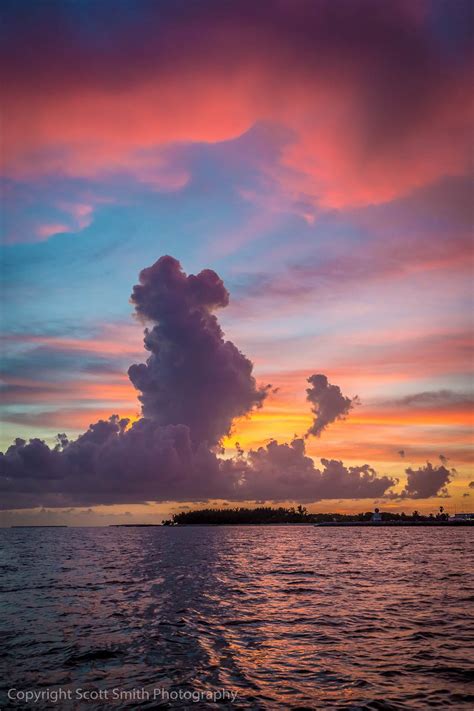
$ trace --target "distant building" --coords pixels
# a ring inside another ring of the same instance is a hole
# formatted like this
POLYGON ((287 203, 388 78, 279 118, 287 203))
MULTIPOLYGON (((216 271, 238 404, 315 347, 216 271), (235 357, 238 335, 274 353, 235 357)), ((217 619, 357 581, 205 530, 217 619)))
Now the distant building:
POLYGON ((381 515, 378 508, 375 508, 374 512, 372 516, 372 522, 379 522, 382 520, 381 515))
POLYGON ((474 520, 474 513, 457 513, 450 519, 453 520, 474 520))

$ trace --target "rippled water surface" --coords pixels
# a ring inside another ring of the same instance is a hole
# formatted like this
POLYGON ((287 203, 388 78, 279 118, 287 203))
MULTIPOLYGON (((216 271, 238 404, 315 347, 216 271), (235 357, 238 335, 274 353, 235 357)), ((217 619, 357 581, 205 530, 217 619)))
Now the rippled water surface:
MULTIPOLYGON (((189 527, 185 528, 33 529, 0 530, 1 610, 2 638, 0 648, 2 695, 10 687, 26 690, 126 689, 204 691, 224 689, 238 693, 236 701, 223 703, 228 708, 271 709, 309 708, 378 709, 473 708, 474 698, 471 684, 474 637, 472 618, 474 599, 472 529, 375 529, 294 527, 189 527)), ((26 705, 3 698, 1 708, 159 708, 157 700, 43 702, 26 705)), ((213 701, 168 701, 170 708, 214 708, 213 701)))

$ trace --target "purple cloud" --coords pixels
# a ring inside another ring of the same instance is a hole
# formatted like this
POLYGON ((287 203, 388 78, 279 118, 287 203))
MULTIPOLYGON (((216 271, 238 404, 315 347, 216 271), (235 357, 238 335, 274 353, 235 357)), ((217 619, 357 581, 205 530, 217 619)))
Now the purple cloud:
POLYGON ((140 284, 135 286, 131 298, 138 316, 155 324, 152 329, 145 332, 145 348, 152 353, 145 364, 132 365, 128 371, 132 384, 143 393, 139 396, 144 417, 150 418, 160 425, 180 424, 188 426, 193 441, 214 445, 230 431, 233 420, 262 406, 267 388, 258 388, 252 375, 253 365, 232 342, 224 340, 224 335, 213 311, 228 305, 229 295, 222 281, 214 271, 207 269, 196 275, 186 276, 177 260, 166 255, 140 273, 140 284))
POLYGON ((417 469, 409 468, 405 469, 407 476, 407 482, 404 489, 400 494, 401 498, 405 498, 420 499, 434 497, 448 497, 449 493, 446 487, 452 479, 455 473, 454 469, 450 470, 442 464, 438 466, 434 466, 428 461, 426 465, 417 469))
POLYGON ((359 499, 383 496, 387 490, 396 484, 398 480, 385 476, 378 477, 374 469, 367 464, 357 467, 346 467, 341 461, 322 459, 323 470, 316 468, 312 459, 306 455, 304 438, 295 438, 292 442, 280 444, 274 439, 265 447, 250 451, 244 465, 240 486, 242 498, 247 499, 295 500, 308 502, 326 499, 340 499, 349 498, 359 499))
POLYGON ((338 386, 329 384, 327 376, 320 374, 314 374, 307 379, 311 386, 306 390, 307 394, 307 399, 312 405, 312 411, 315 416, 313 424, 308 430, 306 436, 313 435, 319 437, 324 429, 334 421, 345 418, 354 405, 356 398, 352 399, 344 396, 338 386))
POLYGON ((77 506, 122 503, 143 503, 149 501, 205 501, 211 499, 246 500, 295 500, 309 502, 323 499, 370 498, 383 496, 398 481, 386 476, 379 477, 369 465, 348 468, 340 461, 322 459, 322 470, 306 455, 304 439, 281 444, 273 440, 266 446, 232 459, 221 459, 202 442, 196 447, 191 440, 189 428, 183 425, 162 426, 150 419, 142 418, 128 427, 128 421, 115 416, 91 425, 85 433, 70 443, 64 437, 53 449, 36 439, 29 442, 19 439, 1 457, 0 489, 2 494, 2 508, 30 508, 40 506, 77 506))
MULTIPOLYGON (((151 353, 146 363, 129 368, 130 379, 141 393, 143 416, 133 423, 116 415, 93 424, 74 441, 61 434, 52 448, 39 439, 17 439, 0 458, 1 508, 55 507, 157 501, 204 501, 219 499, 230 501, 348 499, 445 496, 453 471, 429 464, 418 470, 406 469, 408 480, 403 493, 396 495, 389 491, 398 481, 388 476, 379 476, 368 464, 347 468, 341 461, 322 459, 320 469, 306 453, 305 438, 296 438, 288 444, 271 440, 267 446, 245 452, 238 444, 235 458, 218 457, 218 443, 230 431, 233 420, 261 406, 269 386, 258 388, 252 373, 252 364, 231 341, 226 341, 214 311, 227 305, 229 296, 219 275, 209 269, 188 277, 173 257, 162 257, 151 267, 141 272, 139 284, 133 288, 132 298, 138 317, 153 324, 145 333, 145 348, 151 353)), ((347 415, 354 403, 322 374, 310 376, 307 396, 316 419, 307 434, 320 434, 330 423, 347 415)))

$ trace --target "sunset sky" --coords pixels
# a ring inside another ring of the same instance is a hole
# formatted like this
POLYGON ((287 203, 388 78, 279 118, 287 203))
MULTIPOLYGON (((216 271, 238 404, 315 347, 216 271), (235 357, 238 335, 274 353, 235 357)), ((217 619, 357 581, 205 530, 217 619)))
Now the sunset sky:
MULTIPOLYGON (((401 511, 470 510, 474 509, 472 382, 472 105, 472 5, 469 1, 247 0, 103 0, 3 0, 1 28, 3 238, 2 277, 2 452, 17 438, 40 438, 52 446, 59 431, 74 439, 95 422, 114 413, 136 420, 141 417, 139 395, 126 372, 132 363, 144 363, 143 321, 136 317, 130 295, 140 272, 164 255, 173 255, 187 275, 213 269, 231 296, 215 313, 225 334, 252 363, 257 386, 271 385, 262 407, 235 419, 233 432, 222 440, 226 457, 236 457, 235 441, 245 451, 303 436, 314 420, 306 397, 307 377, 321 372, 349 398, 359 397, 347 416, 305 440, 306 452, 321 470, 320 459, 342 460, 347 468, 368 464, 380 475, 400 480, 394 491, 404 490, 407 469, 417 470, 429 462, 450 469, 449 498, 335 498, 309 502, 310 510, 361 511, 375 505, 401 511)), ((31 499, 30 505, 44 512, 4 514, 5 523, 42 520, 87 523, 154 520, 196 500, 185 488, 179 501, 147 505, 136 500, 75 499, 54 510, 50 499, 31 499)), ((9 508, 25 508, 22 497, 9 499, 9 508)), ((272 503, 271 487, 263 496, 272 503)))

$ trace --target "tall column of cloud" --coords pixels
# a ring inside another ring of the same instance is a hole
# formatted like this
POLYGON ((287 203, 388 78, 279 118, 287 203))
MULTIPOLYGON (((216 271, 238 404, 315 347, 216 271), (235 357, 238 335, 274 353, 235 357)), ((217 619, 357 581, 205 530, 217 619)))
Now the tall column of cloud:
POLYGON ((229 433, 233 420, 261 406, 266 394, 266 388, 257 388, 252 372, 253 365, 231 341, 225 341, 214 311, 228 305, 229 295, 222 281, 214 271, 207 269, 196 275, 186 276, 177 260, 169 256, 163 256, 154 265, 140 272, 140 284, 134 287, 131 298, 139 317, 154 324, 153 328, 145 332, 145 348, 152 353, 145 364, 132 365, 128 372, 133 385, 141 392, 140 399, 144 416, 152 419, 161 425, 180 424, 188 426, 194 442, 206 442, 210 445, 217 444, 222 437, 229 433))
POLYGON ((315 416, 312 426, 307 431, 306 436, 313 435, 319 437, 329 424, 340 419, 344 419, 352 408, 356 399, 352 399, 343 395, 339 387, 335 385, 330 384, 327 377, 322 374, 314 374, 307 379, 312 387, 306 389, 307 395, 307 399, 312 405, 312 411, 315 416))

